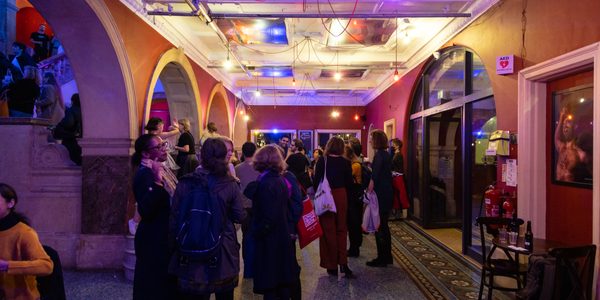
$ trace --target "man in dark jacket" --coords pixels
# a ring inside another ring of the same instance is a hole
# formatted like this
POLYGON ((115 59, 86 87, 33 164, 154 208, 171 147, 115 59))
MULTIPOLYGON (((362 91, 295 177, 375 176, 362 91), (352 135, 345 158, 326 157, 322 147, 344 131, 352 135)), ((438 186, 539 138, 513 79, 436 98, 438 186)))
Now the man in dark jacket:
POLYGON ((79 94, 75 93, 71 98, 72 105, 65 112, 65 116, 54 129, 54 138, 62 140, 62 144, 66 147, 69 152, 70 159, 78 165, 81 165, 82 159, 82 153, 81 148, 78 144, 77 139, 82 137, 82 122, 80 102, 79 94))
POLYGON ((24 44, 17 42, 13 42, 12 48, 14 55, 10 57, 11 63, 16 67, 15 71, 18 69, 19 73, 13 75, 13 80, 19 79, 23 77, 24 71, 26 66, 32 66, 36 67, 36 63, 30 55, 26 53, 26 47, 24 44))

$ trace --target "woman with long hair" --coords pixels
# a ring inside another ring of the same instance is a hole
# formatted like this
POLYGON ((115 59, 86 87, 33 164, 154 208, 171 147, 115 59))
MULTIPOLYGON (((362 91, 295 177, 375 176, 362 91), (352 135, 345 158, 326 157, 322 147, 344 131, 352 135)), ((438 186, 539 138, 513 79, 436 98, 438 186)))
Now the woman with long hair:
POLYGON ((56 125, 61 121, 65 114, 65 107, 60 88, 53 72, 45 72, 43 76, 41 88, 40 98, 34 102, 38 110, 38 118, 50 119, 52 125, 56 125))
POLYGON ((50 258, 44 250, 35 231, 27 225, 27 221, 24 216, 14 211, 18 202, 18 198, 15 190, 9 185, 4 183, 0 183, 0 242, 0 286, 0 298, 5 299, 40 299, 40 294, 37 288, 36 276, 43 276, 51 274, 53 269, 53 264, 50 258))
POLYGON ((168 236, 170 204, 170 196, 165 187, 163 175, 163 163, 166 159, 167 154, 165 144, 159 137, 151 134, 144 134, 135 141, 135 152, 132 157, 132 166, 138 167, 133 182, 133 189, 138 211, 141 217, 135 236, 136 263, 133 290, 133 299, 169 299, 174 289, 174 279, 168 275, 169 252, 168 243, 168 236))
POLYGON ((194 138, 190 131, 191 129, 191 124, 189 120, 185 118, 178 120, 179 126, 179 130, 181 134, 179 138, 178 142, 174 149, 178 150, 178 154, 176 159, 176 163, 180 168, 178 172, 178 177, 181 177, 187 174, 192 173, 199 164, 195 154, 195 145, 194 138))
POLYGON ((255 252, 252 263, 254 271, 254 293, 263 294, 265 299, 299 299, 299 279, 300 269, 295 256, 295 224, 297 220, 292 203, 292 183, 283 174, 286 168, 281 151, 275 145, 267 145, 259 150, 254 157, 253 163, 255 170, 261 173, 257 181, 249 184, 244 193, 253 203, 253 217, 251 229, 255 242, 255 252))
POLYGON ((242 195, 238 184, 234 178, 228 174, 227 147, 222 140, 209 138, 205 142, 201 150, 202 161, 201 166, 195 170, 192 176, 184 176, 179 182, 175 194, 171 211, 170 241, 175 251, 170 264, 170 272, 178 277, 178 287, 182 297, 178 299, 209 299, 212 293, 216 294, 216 300, 232 300, 234 288, 238 285, 240 267, 239 262, 239 252, 240 246, 237 239, 236 230, 233 223, 241 223, 247 215, 243 207, 242 195), (182 225, 180 221, 184 219, 182 208, 189 207, 193 198, 189 196, 193 190, 207 189, 207 193, 212 195, 207 201, 216 201, 218 209, 212 212, 221 214, 221 219, 226 221, 221 236, 221 244, 214 260, 200 260, 188 259, 176 250, 175 239, 182 225))
POLYGON ((319 241, 320 255, 320 266, 327 269, 328 274, 336 277, 338 273, 337 269, 339 264, 340 270, 345 276, 349 278, 353 277, 353 272, 348 268, 347 249, 347 220, 348 198, 348 191, 352 186, 352 170, 350 162, 343 157, 345 145, 343 139, 336 137, 332 137, 326 145, 323 158, 318 160, 315 167, 314 188, 316 190, 326 174, 330 186, 337 212, 326 212, 319 217, 320 222, 323 229, 323 234, 319 241))
POLYGON ((385 133, 381 130, 375 130, 371 132, 371 145, 375 153, 372 165, 372 176, 368 188, 368 192, 374 191, 377 196, 379 206, 380 222, 380 226, 376 234, 377 257, 365 264, 372 267, 384 267, 394 262, 391 254, 391 237, 388 224, 388 219, 392 208, 393 194, 392 182, 391 161, 391 157, 387 151, 388 145, 388 139, 385 133))

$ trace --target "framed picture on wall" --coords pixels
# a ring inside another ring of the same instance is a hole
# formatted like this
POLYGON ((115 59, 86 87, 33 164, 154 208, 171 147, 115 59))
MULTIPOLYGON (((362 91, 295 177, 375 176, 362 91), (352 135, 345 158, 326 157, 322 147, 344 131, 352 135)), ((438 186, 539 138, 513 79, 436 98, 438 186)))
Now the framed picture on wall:
POLYGON ((572 88, 555 92, 552 96, 553 121, 552 152, 552 183, 592 188, 593 160, 593 85, 582 85, 572 88))
POLYGON ((307 155, 311 156, 314 148, 313 145, 313 131, 311 130, 298 130, 298 138, 302 141, 305 148, 306 152, 307 155))

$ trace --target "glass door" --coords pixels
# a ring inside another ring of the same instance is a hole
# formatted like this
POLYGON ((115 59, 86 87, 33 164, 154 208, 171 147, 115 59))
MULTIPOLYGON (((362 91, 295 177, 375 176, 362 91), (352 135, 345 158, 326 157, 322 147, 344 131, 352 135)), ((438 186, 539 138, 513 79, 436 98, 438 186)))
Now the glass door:
POLYGON ((463 189, 462 172, 462 106, 426 117, 426 141, 425 160, 426 183, 425 187, 427 198, 424 204, 423 224, 425 228, 462 228, 463 207, 462 196, 463 189))
POLYGON ((486 156, 485 152, 488 147, 489 138, 493 131, 497 130, 496 119, 495 102, 493 97, 489 97, 466 105, 466 116, 467 122, 465 129, 467 133, 465 143, 467 146, 465 150, 466 154, 465 177, 470 179, 470 184, 465 185, 465 215, 470 216, 465 221, 463 227, 466 233, 471 233, 463 235, 463 252, 475 256, 481 255, 481 238, 478 226, 475 225, 476 218, 483 215, 483 195, 487 187, 497 180, 495 156, 486 156))

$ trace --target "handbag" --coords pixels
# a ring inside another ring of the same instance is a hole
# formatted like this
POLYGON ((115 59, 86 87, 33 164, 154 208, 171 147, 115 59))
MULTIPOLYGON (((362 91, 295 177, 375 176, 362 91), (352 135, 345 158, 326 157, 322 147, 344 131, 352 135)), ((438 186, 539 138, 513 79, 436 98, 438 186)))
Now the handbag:
POLYGON ((299 245, 301 249, 322 236, 323 231, 318 218, 314 210, 311 199, 307 197, 303 202, 303 209, 301 218, 297 224, 297 228, 299 240, 299 245))
POLYGON ((366 204, 366 208, 363 215, 362 225, 361 226, 363 231, 367 233, 374 233, 378 231, 381 222, 379 212, 379 208, 378 201, 375 191, 367 192, 366 191, 362 201, 366 204))
POLYGON ((318 216, 320 216, 328 211, 335 213, 337 212, 334 200, 329 183, 327 179, 326 172, 327 168, 326 167, 326 157, 324 157, 325 161, 324 164, 325 164, 324 168, 325 170, 323 179, 319 185, 315 194, 315 211, 318 216))

